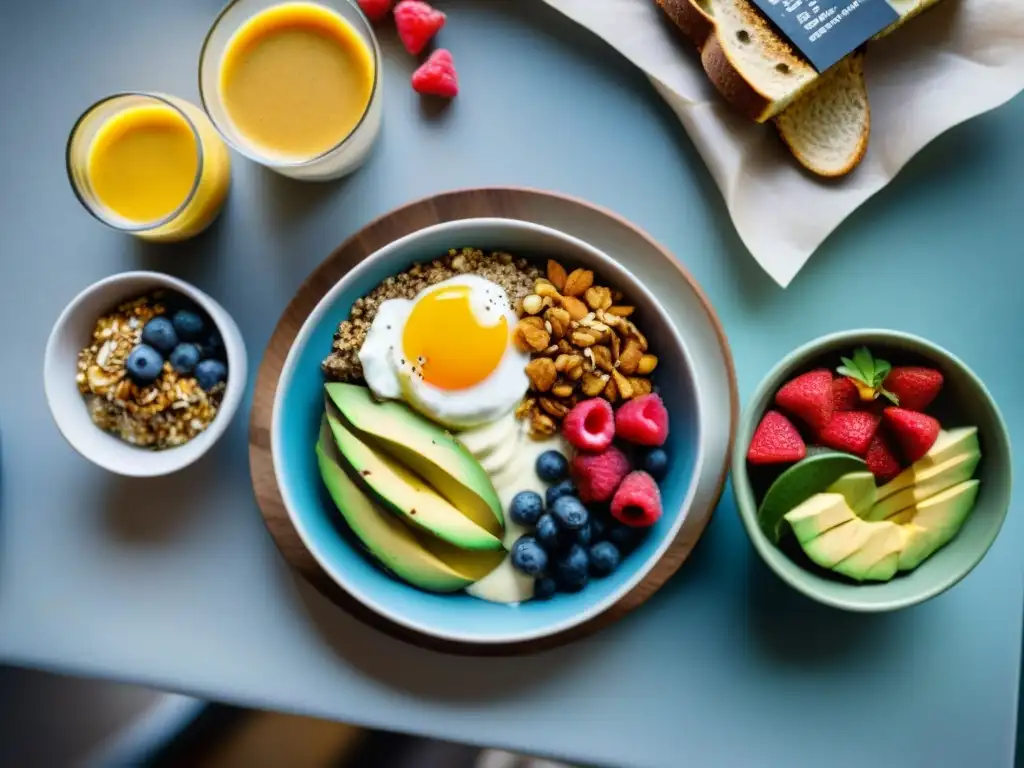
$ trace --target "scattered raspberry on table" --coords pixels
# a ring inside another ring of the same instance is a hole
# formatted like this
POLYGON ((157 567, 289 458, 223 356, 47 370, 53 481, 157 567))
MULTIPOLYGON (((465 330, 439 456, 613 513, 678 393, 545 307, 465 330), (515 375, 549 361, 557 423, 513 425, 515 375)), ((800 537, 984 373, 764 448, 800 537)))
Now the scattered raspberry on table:
POLYGON ((407 50, 414 55, 421 53, 432 38, 445 25, 446 15, 421 0, 402 0, 394 7, 394 17, 399 37, 407 50))
POLYGON ((458 92, 458 82, 453 60, 450 51, 443 49, 438 49, 414 73, 412 77, 412 88, 420 94, 438 96, 444 98, 454 98, 458 92))
POLYGON ((374 22, 382 21, 387 15, 390 10, 394 0, 357 0, 359 6, 368 19, 374 22))

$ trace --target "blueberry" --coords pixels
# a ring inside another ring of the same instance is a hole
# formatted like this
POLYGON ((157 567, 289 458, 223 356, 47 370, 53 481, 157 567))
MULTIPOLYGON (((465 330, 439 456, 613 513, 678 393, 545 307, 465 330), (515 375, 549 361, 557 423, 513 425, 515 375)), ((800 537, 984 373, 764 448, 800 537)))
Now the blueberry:
POLYGON ((624 525, 615 521, 609 526, 606 538, 619 549, 622 554, 633 549, 640 541, 643 537, 643 530, 624 525))
POLYGON ((197 313, 193 311, 185 309, 180 309, 174 313, 172 320, 174 329, 181 340, 188 341, 197 341, 203 336, 205 329, 205 324, 201 316, 197 313))
POLYGON ((523 536, 516 541, 512 548, 511 557, 512 564, 516 569, 529 576, 539 576, 546 570, 548 562, 548 555, 533 536, 523 536))
POLYGON ((571 496, 562 496, 557 499, 551 507, 551 511, 561 529, 568 531, 577 531, 586 526, 589 521, 589 514, 581 501, 571 496))
POLYGON ((561 547, 561 538, 558 524, 551 513, 544 513, 537 521, 534 534, 537 541, 544 549, 550 553, 556 552, 561 547))
POLYGON ((572 481, 567 479, 559 482, 549 487, 546 492, 546 505, 550 508, 558 498, 565 496, 575 496, 577 491, 572 481))
POLYGON ((558 583, 565 591, 575 592, 583 589, 588 582, 589 570, 589 559, 586 551, 581 545, 573 545, 565 554, 555 562, 554 572, 558 583))
POLYGON ((226 355, 222 336, 215 330, 198 343, 199 349, 202 359, 210 359, 225 360, 226 355))
POLYGON ((539 600, 547 600, 554 596, 557 591, 557 583, 552 577, 541 577, 535 582, 534 589, 534 599, 539 600))
POLYGON ((178 337, 172 322, 164 316, 157 316, 148 321, 143 328, 141 338, 143 343, 165 354, 170 353, 178 344, 178 337))
POLYGON ((161 372, 164 361, 160 353, 148 345, 140 344, 131 351, 126 362, 126 369, 129 377, 139 385, 148 385, 157 379, 161 372))
POLYGON ((599 516, 591 514, 590 519, 590 523, 591 541, 595 543, 605 539, 607 531, 607 524, 605 520, 599 516))
POLYGON ((177 345, 170 354, 168 359, 175 371, 182 374, 190 374, 200 361, 200 351, 196 345, 189 343, 184 343, 177 345))
POLYGON ((593 535, 592 524, 589 523, 575 531, 575 539, 577 543, 587 548, 593 541, 593 535))
POLYGON ((543 501, 540 495, 532 491, 521 491, 513 497, 509 510, 509 516, 514 523, 523 526, 535 526, 543 511, 543 501))
POLYGON ((550 450, 543 453, 537 458, 536 465, 536 473, 540 479, 546 482, 553 483, 568 477, 569 467, 569 463, 565 456, 556 450, 550 450))
POLYGON ((649 452, 644 459, 642 468, 656 480, 660 480, 664 478, 667 473, 668 467, 668 457, 666 451, 660 448, 656 448, 649 452))
POLYGON ((596 576, 606 576, 612 573, 618 566, 621 560, 621 556, 617 547, 611 542, 606 541, 597 543, 590 547, 589 551, 590 571, 596 576))
POLYGON ((225 365, 221 361, 215 360, 203 360, 197 364, 194 370, 194 374, 201 388, 207 391, 211 390, 218 384, 226 380, 227 376, 227 370, 225 365))

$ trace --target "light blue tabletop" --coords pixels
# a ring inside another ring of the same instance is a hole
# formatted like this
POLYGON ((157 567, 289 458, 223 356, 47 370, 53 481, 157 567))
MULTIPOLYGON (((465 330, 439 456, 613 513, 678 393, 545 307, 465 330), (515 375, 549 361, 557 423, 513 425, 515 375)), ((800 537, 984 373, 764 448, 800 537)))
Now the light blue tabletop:
POLYGON ((307 273, 337 244, 372 218, 410 199, 449 188, 497 184, 528 185, 575 194, 618 211, 672 249, 708 291, 731 338, 743 397, 784 352, 818 334, 856 326, 890 326, 927 336, 963 357, 990 385, 1018 445, 1024 445, 1024 357, 1021 352, 1024 221, 1024 100, 968 124, 935 143, 824 246, 786 292, 767 279, 738 241, 700 157, 645 79, 604 45, 535 0, 441 2, 450 17, 442 41, 453 50, 464 89, 449 111, 430 116, 406 84, 413 63, 385 32, 385 128, 375 155, 357 177, 327 186, 300 185, 236 160, 233 193, 220 224, 196 242, 173 248, 146 247, 100 226, 78 206, 64 177, 63 150, 67 131, 83 107, 110 91, 148 88, 197 99, 196 64, 201 39, 220 5, 216 0, 7 3, 0 26, 0 327, 5 328, 0 396, 2 463, 0 523, 0 660, 147 683, 217 699, 603 763, 648 766, 1008 766, 1012 761, 1020 658, 1024 524, 1015 508, 991 554, 965 582, 933 602, 892 616, 854 616, 820 608, 785 588, 755 559, 727 494, 697 551, 678 576, 636 614, 587 641, 531 658, 455 659, 409 647, 363 627, 292 578, 265 531, 249 488, 244 412, 209 458, 174 479, 135 482, 106 475, 72 452, 49 419, 40 382, 45 336, 66 301, 91 281, 120 270, 150 267, 182 276, 218 297, 239 322, 257 360, 284 306, 307 273))

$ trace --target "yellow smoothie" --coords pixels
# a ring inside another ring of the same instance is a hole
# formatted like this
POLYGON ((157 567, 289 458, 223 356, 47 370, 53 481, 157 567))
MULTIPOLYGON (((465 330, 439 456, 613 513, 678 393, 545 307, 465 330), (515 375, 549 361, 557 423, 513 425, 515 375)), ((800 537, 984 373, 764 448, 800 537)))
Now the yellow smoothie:
POLYGON ((370 102, 376 74, 373 53, 358 31, 343 17, 329 8, 309 2, 288 2, 260 11, 242 24, 229 41, 221 58, 218 83, 221 103, 234 128, 259 154, 295 161, 309 160, 325 153, 341 143, 360 122, 370 102))

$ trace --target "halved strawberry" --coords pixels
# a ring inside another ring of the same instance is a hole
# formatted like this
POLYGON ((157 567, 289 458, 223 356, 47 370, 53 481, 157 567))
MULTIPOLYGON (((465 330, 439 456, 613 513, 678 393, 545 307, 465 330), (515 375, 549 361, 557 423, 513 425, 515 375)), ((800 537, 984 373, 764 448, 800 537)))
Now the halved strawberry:
POLYGON ((882 432, 877 431, 870 444, 865 458, 868 468, 874 475, 878 483, 885 483, 891 480, 902 471, 902 467, 886 437, 882 432))
POLYGON ((844 411, 855 410, 859 407, 861 402, 858 388, 854 381, 848 377, 840 377, 832 380, 833 406, 835 411, 844 411))
POLYGON ((795 426, 783 415, 776 411, 767 411, 754 434, 748 449, 747 459, 752 464, 761 465, 796 462, 806 457, 806 445, 795 426))
POLYGON ((776 395, 775 402, 778 406, 803 420, 808 426, 817 431, 827 426, 833 415, 832 377, 830 372, 824 369, 819 369, 800 375, 783 386, 776 395))
POLYGON ((923 457, 937 440, 941 427, 940 423, 934 418, 925 414, 903 408, 890 407, 885 409, 883 417, 890 433, 899 447, 904 459, 911 464, 923 457))
POLYGON ((898 407, 914 411, 924 411, 933 401, 942 389, 944 378, 941 372, 932 368, 906 366, 902 367, 894 367, 885 379, 884 386, 898 397, 898 407))
POLYGON ((818 432, 818 440, 821 444, 834 449, 851 453, 864 458, 881 420, 879 416, 865 411, 841 411, 833 414, 832 420, 826 428, 818 432))

